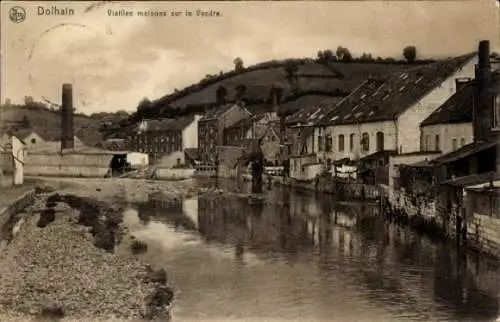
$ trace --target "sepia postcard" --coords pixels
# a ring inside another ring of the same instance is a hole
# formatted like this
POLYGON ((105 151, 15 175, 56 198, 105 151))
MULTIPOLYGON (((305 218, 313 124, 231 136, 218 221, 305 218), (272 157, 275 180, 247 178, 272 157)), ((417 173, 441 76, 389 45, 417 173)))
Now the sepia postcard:
POLYGON ((500 0, 376 1, 332 1, 2 1, 0 5, 0 321, 347 322, 400 321, 500 322, 500 0))

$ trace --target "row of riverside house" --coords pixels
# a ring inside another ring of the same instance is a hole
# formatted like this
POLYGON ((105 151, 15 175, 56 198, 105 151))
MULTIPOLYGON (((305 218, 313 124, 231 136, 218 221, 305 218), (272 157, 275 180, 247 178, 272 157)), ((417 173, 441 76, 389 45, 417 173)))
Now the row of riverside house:
POLYGON ((233 176, 237 174, 239 160, 244 153, 254 148, 258 142, 269 164, 277 164, 280 157, 279 121, 276 112, 269 108, 273 104, 262 104, 262 106, 245 106, 245 102, 237 101, 223 104, 212 108, 201 115, 196 114, 175 118, 153 119, 145 119, 135 126, 134 135, 129 136, 126 143, 128 148, 138 152, 148 153, 152 165, 164 168, 181 168, 192 167, 213 169, 217 166, 223 170, 220 175, 233 176))
POLYGON ((500 125, 499 72, 491 61, 489 41, 481 41, 477 52, 428 64, 385 76, 367 79, 350 94, 338 103, 326 108, 310 108, 311 113, 303 112, 305 119, 290 127, 290 134, 293 138, 290 159, 290 175, 292 182, 310 181, 325 173, 334 173, 341 166, 354 166, 356 182, 384 187, 390 205, 409 216, 417 216, 442 228, 448 235, 457 237, 493 254, 500 255, 500 238, 499 183, 500 163, 498 152, 500 125))
POLYGON ((339 170, 354 171, 355 183, 384 188, 390 204, 411 216, 423 217, 434 222, 449 234, 475 240, 475 245, 487 243, 490 251, 500 253, 500 220, 497 189, 499 168, 497 133, 500 125, 499 74, 491 62, 489 41, 481 41, 477 52, 409 68, 396 73, 368 78, 345 97, 310 94, 289 102, 279 103, 275 95, 272 102, 246 106, 243 102, 224 103, 200 115, 182 117, 172 120, 145 120, 140 126, 143 130, 130 139, 136 148, 149 153, 153 160, 171 167, 201 165, 218 170, 218 176, 240 177, 245 168, 241 163, 242 156, 260 146, 268 165, 289 165, 289 176, 291 183, 316 181, 327 173, 334 173, 334 182, 339 170), (290 109, 299 111, 283 120, 276 111, 287 109, 287 104, 297 105, 290 109))

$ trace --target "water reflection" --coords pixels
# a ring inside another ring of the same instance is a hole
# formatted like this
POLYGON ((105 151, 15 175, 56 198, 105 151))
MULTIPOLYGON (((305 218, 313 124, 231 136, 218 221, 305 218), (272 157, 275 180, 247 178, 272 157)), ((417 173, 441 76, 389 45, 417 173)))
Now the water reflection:
MULTIPOLYGON (((394 320, 429 321, 486 321, 496 318, 499 312, 500 288, 498 264, 472 254, 460 253, 450 245, 440 244, 382 220, 377 205, 351 205, 334 203, 329 197, 295 193, 275 188, 267 193, 267 198, 259 200, 228 194, 201 193, 198 197, 184 200, 167 200, 163 197, 151 195, 148 202, 136 203, 137 215, 146 231, 152 224, 166 227, 160 238, 178 246, 174 252, 170 246, 148 258, 167 268, 182 294, 178 306, 180 319, 270 319, 322 321, 362 321, 394 320), (189 244, 187 236, 198 238, 196 244, 189 244)), ((225 182, 219 182, 219 187, 223 187, 225 182)))

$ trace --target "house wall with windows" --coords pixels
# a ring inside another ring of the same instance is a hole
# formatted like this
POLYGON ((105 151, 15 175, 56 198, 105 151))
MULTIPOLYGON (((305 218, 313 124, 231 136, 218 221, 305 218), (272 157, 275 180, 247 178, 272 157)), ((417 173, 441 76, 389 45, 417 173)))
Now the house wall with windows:
POLYGON ((264 134, 261 139, 261 149, 264 155, 265 160, 275 165, 279 165, 280 157, 280 139, 278 135, 273 128, 269 127, 264 134))
POLYGON ((216 147, 220 139, 223 134, 219 132, 219 123, 217 119, 213 119, 211 120, 203 120, 199 122, 198 128, 198 132, 199 152, 202 163, 207 164, 215 164, 216 147))
POLYGON ((205 164, 216 164, 217 146, 221 146, 224 145, 224 137, 225 129, 242 120, 251 116, 251 114, 243 105, 237 104, 233 104, 231 107, 227 108, 221 113, 215 113, 215 115, 206 116, 199 121, 198 126, 198 135, 199 151, 202 163, 205 164))
POLYGON ((396 128, 395 122, 388 121, 377 122, 348 125, 338 125, 328 126, 324 128, 316 128, 314 134, 314 139, 316 140, 318 149, 317 153, 319 158, 325 163, 330 159, 332 161, 347 158, 355 160, 378 151, 387 150, 395 150, 397 145, 396 128))
POLYGON ((26 145, 28 149, 31 147, 43 142, 44 142, 43 138, 38 135, 37 133, 33 132, 22 138, 26 145))
POLYGON ((202 115, 194 115, 194 118, 192 122, 183 129, 182 130, 182 151, 183 151, 187 148, 198 148, 198 123, 199 121, 202 117, 202 115))
POLYGON ((477 62, 477 57, 472 59, 461 68, 456 71, 442 82, 436 86, 427 94, 401 114, 397 119, 397 149, 399 153, 408 153, 420 150, 420 124, 431 114, 450 98, 457 90, 457 86, 456 79, 463 78, 473 78, 475 74, 475 65, 477 62))
POLYGON ((438 124, 425 126, 421 128, 421 151, 440 151, 444 154, 452 152, 465 145, 467 145, 473 142, 473 130, 472 123, 458 123, 456 124, 438 124))
POLYGON ((322 171, 322 165, 318 163, 315 155, 306 155, 302 156, 290 157, 290 178, 297 180, 303 181, 312 180, 322 171))

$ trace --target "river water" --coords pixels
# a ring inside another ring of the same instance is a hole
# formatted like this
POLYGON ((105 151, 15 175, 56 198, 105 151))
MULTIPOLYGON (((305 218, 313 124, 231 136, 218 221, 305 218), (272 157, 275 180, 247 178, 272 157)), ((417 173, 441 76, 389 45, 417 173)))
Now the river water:
MULTIPOLYGON (((382 220, 377 205, 341 204, 333 202, 330 196, 318 196, 311 192, 293 192, 275 187, 265 191, 265 199, 251 199, 229 192, 245 192, 250 188, 246 185, 218 181, 217 186, 224 192, 201 192, 197 195, 186 199, 169 199, 159 194, 150 195, 143 201, 126 200, 125 221, 134 235, 148 244, 148 252, 140 255, 153 266, 165 268, 177 293, 173 321, 494 321, 500 314, 500 271, 498 262, 475 254, 457 250, 453 245, 433 240, 382 220)), ((209 180, 198 183, 202 187, 213 188, 216 183, 209 180)))

